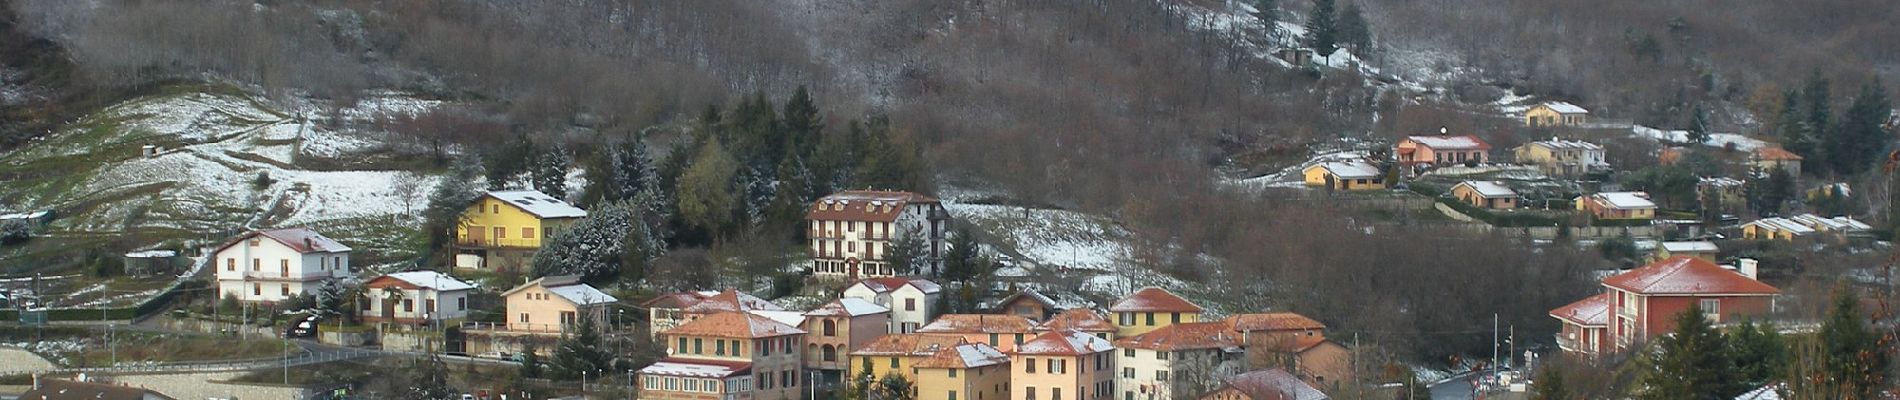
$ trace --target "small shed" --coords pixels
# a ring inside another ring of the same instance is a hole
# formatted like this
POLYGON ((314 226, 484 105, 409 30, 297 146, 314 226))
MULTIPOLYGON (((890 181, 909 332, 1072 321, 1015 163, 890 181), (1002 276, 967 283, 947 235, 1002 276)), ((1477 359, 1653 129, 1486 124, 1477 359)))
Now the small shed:
POLYGON ((160 276, 175 275, 182 272, 180 267, 184 264, 176 251, 170 250, 146 250, 127 253, 124 256, 124 274, 128 276, 160 276))

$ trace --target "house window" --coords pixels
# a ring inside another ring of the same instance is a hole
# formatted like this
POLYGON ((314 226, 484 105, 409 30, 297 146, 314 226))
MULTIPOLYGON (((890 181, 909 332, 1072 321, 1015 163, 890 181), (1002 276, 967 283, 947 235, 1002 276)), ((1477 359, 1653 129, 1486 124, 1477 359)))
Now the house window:
POLYGON ((1048 364, 1049 372, 1053 374, 1061 374, 1066 373, 1066 359, 1059 360, 1051 360, 1048 364))
POLYGON ((1156 380, 1164 382, 1168 380, 1168 371, 1164 370, 1156 371, 1156 380))
POLYGON ((499 205, 497 204, 491 204, 491 213, 495 214, 499 214, 499 205))
MULTIPOLYGON (((957 400, 957 392, 954 390, 949 390, 948 393, 947 400, 957 400)), ((954 377, 955 370, 951 370, 952 377, 954 377)))
POLYGON ((1016 333, 1018 334, 1014 334, 1014 344, 1021 345, 1024 341, 1024 334, 1020 333, 1016 333))
POLYGON ((1025 387, 1025 400, 1036 400, 1036 387, 1032 386, 1025 387))
POLYGON ((988 341, 991 346, 999 346, 999 334, 995 333, 990 333, 988 336, 989 340, 988 341))
POLYGON ((436 313, 436 299, 425 299, 425 308, 426 312, 432 313, 436 313))
POLYGON ((726 341, 722 340, 715 340, 715 355, 721 356, 725 355, 726 341))
POLYGON ((1169 359, 1169 352, 1165 351, 1156 351, 1156 359, 1161 360, 1165 360, 1169 359))
POLYGON ((1134 319, 1133 313, 1124 312, 1119 314, 1119 318, 1120 325, 1131 326, 1135 324, 1134 319))
POLYGON ((253 272, 261 271, 261 259, 253 258, 251 265, 253 272))
POLYGON ((534 239, 534 228, 530 227, 522 227, 522 233, 521 237, 524 239, 534 239))
POLYGON ((1145 313, 1145 324, 1148 326, 1155 326, 1156 324, 1155 313, 1151 312, 1147 312, 1149 313, 1145 313))
POLYGON ((1024 372, 1030 374, 1036 373, 1036 369, 1037 360, 1033 358, 1026 358, 1025 361, 1025 367, 1024 372))
POLYGON ((261 296, 261 284, 258 284, 254 283, 253 290, 253 295, 256 296, 261 296))
POLYGON ((912 298, 906 298, 905 301, 905 311, 916 311, 916 299, 912 298))
POLYGON ((530 322, 530 314, 526 313, 519 313, 519 322, 524 324, 530 322))
POLYGON ((414 313, 414 303, 412 299, 405 299, 402 301, 404 312, 409 313, 414 313))
POLYGON ((502 227, 496 227, 492 228, 494 239, 505 239, 506 229, 502 227))
POLYGON ((836 336, 836 323, 830 319, 822 320, 822 329, 823 335, 829 337, 836 336))
POLYGON ((896 357, 890 357, 888 361, 889 361, 889 368, 894 369, 899 369, 900 358, 896 357))
POLYGON ((874 368, 871 358, 867 357, 861 358, 862 370, 869 371, 874 368))
POLYGON ((676 352, 684 353, 687 348, 687 339, 683 337, 677 339, 677 345, 674 349, 675 353, 676 352))
POLYGON ((957 370, 953 368, 947 370, 948 372, 948 377, 951 378, 956 378, 958 374, 957 370))
POLYGON ((1062 400, 1062 392, 1060 387, 1051 388, 1051 395, 1050 400, 1062 400))
POLYGON ((1134 368, 1130 367, 1124 367, 1122 373, 1123 378, 1133 379, 1135 374, 1134 368))
POLYGON ((1706 317, 1712 322, 1720 322, 1720 299, 1701 299, 1699 302, 1699 306, 1705 317, 1706 317))
POLYGON ((463 297, 457 299, 457 310, 459 311, 467 309, 467 298, 463 297))
POLYGON ((227 258, 226 263, 227 271, 235 271, 235 258, 227 258))
POLYGON ((285 296, 290 296, 290 288, 288 284, 280 284, 280 295, 285 296))
POLYGON ((1177 312, 1175 313, 1171 313, 1171 323, 1177 324, 1181 323, 1181 314, 1177 312))
POLYGON ((287 259, 280 259, 280 276, 287 277, 289 276, 289 267, 287 259))
POLYGON ((1127 358, 1131 358, 1135 357, 1135 350, 1133 349, 1124 349, 1124 357, 1127 358))
POLYGON ((703 340, 696 337, 693 341, 693 354, 703 354, 703 340))
POLYGON ((577 316, 576 312, 568 311, 560 312, 561 324, 574 324, 577 320, 577 316))

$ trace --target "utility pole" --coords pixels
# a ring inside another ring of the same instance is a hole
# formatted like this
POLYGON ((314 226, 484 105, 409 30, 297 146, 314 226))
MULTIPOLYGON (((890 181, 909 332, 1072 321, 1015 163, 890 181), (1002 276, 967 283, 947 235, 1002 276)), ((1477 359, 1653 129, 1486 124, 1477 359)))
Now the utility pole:
POLYGON ((1493 319, 1493 338, 1492 342, 1493 346, 1493 357, 1492 370, 1494 376, 1498 369, 1499 359, 1499 330, 1498 315, 1494 312, 1493 319))

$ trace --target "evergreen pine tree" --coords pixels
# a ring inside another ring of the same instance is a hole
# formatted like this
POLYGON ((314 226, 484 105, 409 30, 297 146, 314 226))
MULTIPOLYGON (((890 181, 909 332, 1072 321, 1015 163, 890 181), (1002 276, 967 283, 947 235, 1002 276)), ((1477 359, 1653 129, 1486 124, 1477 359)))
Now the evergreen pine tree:
POLYGON ((1804 158, 1802 162, 1804 169, 1817 174, 1832 165, 1828 160, 1833 157, 1828 152, 1824 145, 1830 142, 1831 114, 1831 106, 1829 82, 1816 71, 1810 76, 1802 94, 1803 118, 1801 127, 1808 147, 1814 150, 1808 153, 1800 153, 1804 158))
POLYGON ((624 141, 609 150, 609 167, 612 171, 612 183, 609 187, 609 199, 616 201, 635 201, 637 205, 651 209, 659 194, 656 167, 643 140, 645 135, 639 134, 624 141))
POLYGON ((1349 49, 1354 52, 1356 57, 1362 57, 1372 49, 1372 37, 1370 27, 1364 17, 1361 9, 1356 2, 1349 2, 1341 12, 1337 24, 1337 39, 1340 45, 1349 49))
POLYGON ((590 282, 603 282, 619 275, 621 266, 636 261, 642 263, 648 260, 628 260, 629 253, 645 257, 657 256, 663 246, 658 238, 649 231, 641 213, 625 202, 615 202, 598 207, 572 225, 545 239, 541 249, 535 252, 533 263, 535 276, 578 275, 590 282))
POLYGON ((415 374, 412 383, 408 388, 410 392, 402 398, 422 400, 451 400, 454 395, 453 391, 448 387, 447 368, 438 355, 432 353, 425 359, 417 359, 408 370, 415 374))
POLYGON ((1708 117, 1704 108, 1698 103, 1693 109, 1689 126, 1686 135, 1686 139, 1693 144, 1704 144, 1709 140, 1710 136, 1708 129, 1708 117))
POLYGON ((889 264, 897 274, 912 275, 920 273, 920 268, 928 265, 926 260, 921 259, 925 251, 923 242, 922 235, 914 233, 900 236, 891 246, 886 256, 889 264))
POLYGON ((1256 0, 1253 5, 1255 10, 1252 14, 1262 25, 1269 35, 1273 35, 1278 32, 1278 13, 1277 0, 1256 0))
POLYGON ((1541 370, 1535 382, 1535 393, 1532 400, 1576 400, 1576 395, 1572 393, 1564 381, 1563 376, 1554 366, 1545 365, 1541 370))
POLYGON ((478 159, 464 158, 452 162, 450 172, 440 180, 432 190, 423 214, 424 220, 423 233, 427 236, 430 249, 447 249, 454 239, 455 231, 462 221, 464 211, 468 209, 471 203, 481 195, 474 183, 478 177, 482 175, 482 165, 478 159))
POLYGON ((792 227, 786 231, 798 234, 797 238, 803 238, 802 234, 805 230, 795 228, 803 221, 805 212, 811 201, 817 197, 810 191, 814 178, 801 156, 793 155, 783 159, 778 169, 777 183, 766 216, 767 226, 792 227))
POLYGON ((324 281, 316 294, 316 308, 327 315, 336 316, 340 316, 344 310, 346 297, 347 292, 339 280, 335 279, 329 279, 324 281))
POLYGON ((1305 44, 1321 56, 1329 56, 1336 50, 1338 41, 1337 23, 1335 19, 1334 0, 1313 0, 1313 6, 1305 23, 1306 39, 1305 44))
POLYGON ((1787 344, 1778 331, 1771 324, 1757 324, 1750 320, 1744 320, 1741 325, 1731 330, 1727 335, 1730 351, 1741 376, 1741 383, 1748 387, 1759 387, 1767 384, 1778 376, 1790 360, 1787 344))
POLYGON ((872 119, 866 126, 866 136, 859 143, 857 154, 862 156, 856 175, 858 185, 881 189, 927 191, 928 181, 926 167, 920 150, 906 133, 892 127, 888 119, 880 116, 872 119))
POLYGON ((1883 88, 1876 81, 1862 88, 1838 123, 1838 127, 1831 130, 1830 140, 1827 147, 1832 171, 1842 176, 1853 175, 1865 170, 1875 164, 1890 143, 1890 134, 1884 127, 1891 116, 1892 106, 1883 88))
POLYGON ((1846 290, 1837 290, 1833 307, 1822 324, 1820 338, 1823 344, 1824 370, 1828 381, 1839 387, 1833 392, 1853 394, 1868 399, 1883 384, 1889 361, 1889 355, 1879 344, 1881 339, 1868 325, 1859 309, 1858 300, 1846 290))
POLYGON ((980 255, 980 246, 975 234, 967 226, 958 225, 949 239, 948 248, 944 254, 942 277, 946 280, 953 281, 966 281, 977 275, 980 255))
POLYGON ((1800 100, 1800 93, 1791 89, 1784 92, 1781 96, 1781 103, 1773 130, 1777 136, 1781 137, 1785 149, 1798 154, 1812 154, 1815 146, 1812 138, 1808 137, 1803 127, 1806 117, 1802 114, 1800 100))
POLYGON ((687 228, 698 230, 708 236, 722 236, 733 223, 733 216, 742 204, 735 196, 739 191, 735 184, 740 166, 731 154, 727 153, 718 139, 704 144, 690 166, 679 179, 676 191, 678 213, 687 228))
POLYGON ((555 144, 535 157, 532 170, 532 180, 533 188, 556 199, 565 199, 567 194, 566 185, 567 174, 572 165, 572 160, 563 145, 555 144))
POLYGON ((553 379, 570 380, 581 378, 583 373, 597 377, 612 369, 611 363, 612 355, 604 349, 597 323, 593 315, 582 315, 566 330, 549 363, 549 373, 553 379))
POLYGON ((536 349, 530 347, 524 350, 520 364, 520 369, 519 374, 522 378, 535 379, 539 379, 543 377, 545 368, 536 349))
POLYGON ((530 169, 532 161, 538 153, 537 148, 533 141, 529 139, 525 132, 518 132, 515 138, 508 143, 495 147, 482 158, 487 162, 487 168, 485 176, 488 184, 488 190, 498 190, 507 189, 519 175, 530 169))
POLYGON ((1649 351, 1645 374, 1640 378, 1642 390, 1636 398, 1645 400, 1716 399, 1730 399, 1748 389, 1738 384, 1739 373, 1729 357, 1723 337, 1709 323, 1698 303, 1691 303, 1690 308, 1675 316, 1676 332, 1656 339, 1655 349, 1649 351))
POLYGON ((782 150, 789 154, 804 158, 810 158, 817 149, 824 126, 820 112, 805 85, 800 85, 783 106, 782 116, 786 142, 782 150))

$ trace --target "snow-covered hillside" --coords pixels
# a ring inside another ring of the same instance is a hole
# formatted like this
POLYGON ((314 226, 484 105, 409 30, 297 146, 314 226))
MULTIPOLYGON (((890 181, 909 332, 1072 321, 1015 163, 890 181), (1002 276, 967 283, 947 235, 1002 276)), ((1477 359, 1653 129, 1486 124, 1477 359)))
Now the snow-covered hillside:
MULTIPOLYGON (((435 178, 407 171, 379 170, 326 170, 310 166, 311 160, 344 158, 383 150, 386 139, 379 133, 329 129, 327 125, 299 116, 318 115, 318 105, 306 100, 287 106, 274 106, 242 93, 196 90, 144 97, 118 104, 66 125, 65 129, 0 158, 0 171, 20 178, 0 190, 8 208, 60 210, 60 218, 48 229, 55 234, 93 234, 159 230, 195 234, 265 226, 322 225, 364 218, 390 218, 419 209, 435 178), (143 146, 161 147, 157 154, 144 154, 143 146)), ((359 121, 382 113, 423 111, 435 103, 389 94, 373 97, 335 115, 359 121)), ((334 236, 351 237, 354 232, 325 232, 334 236)))

